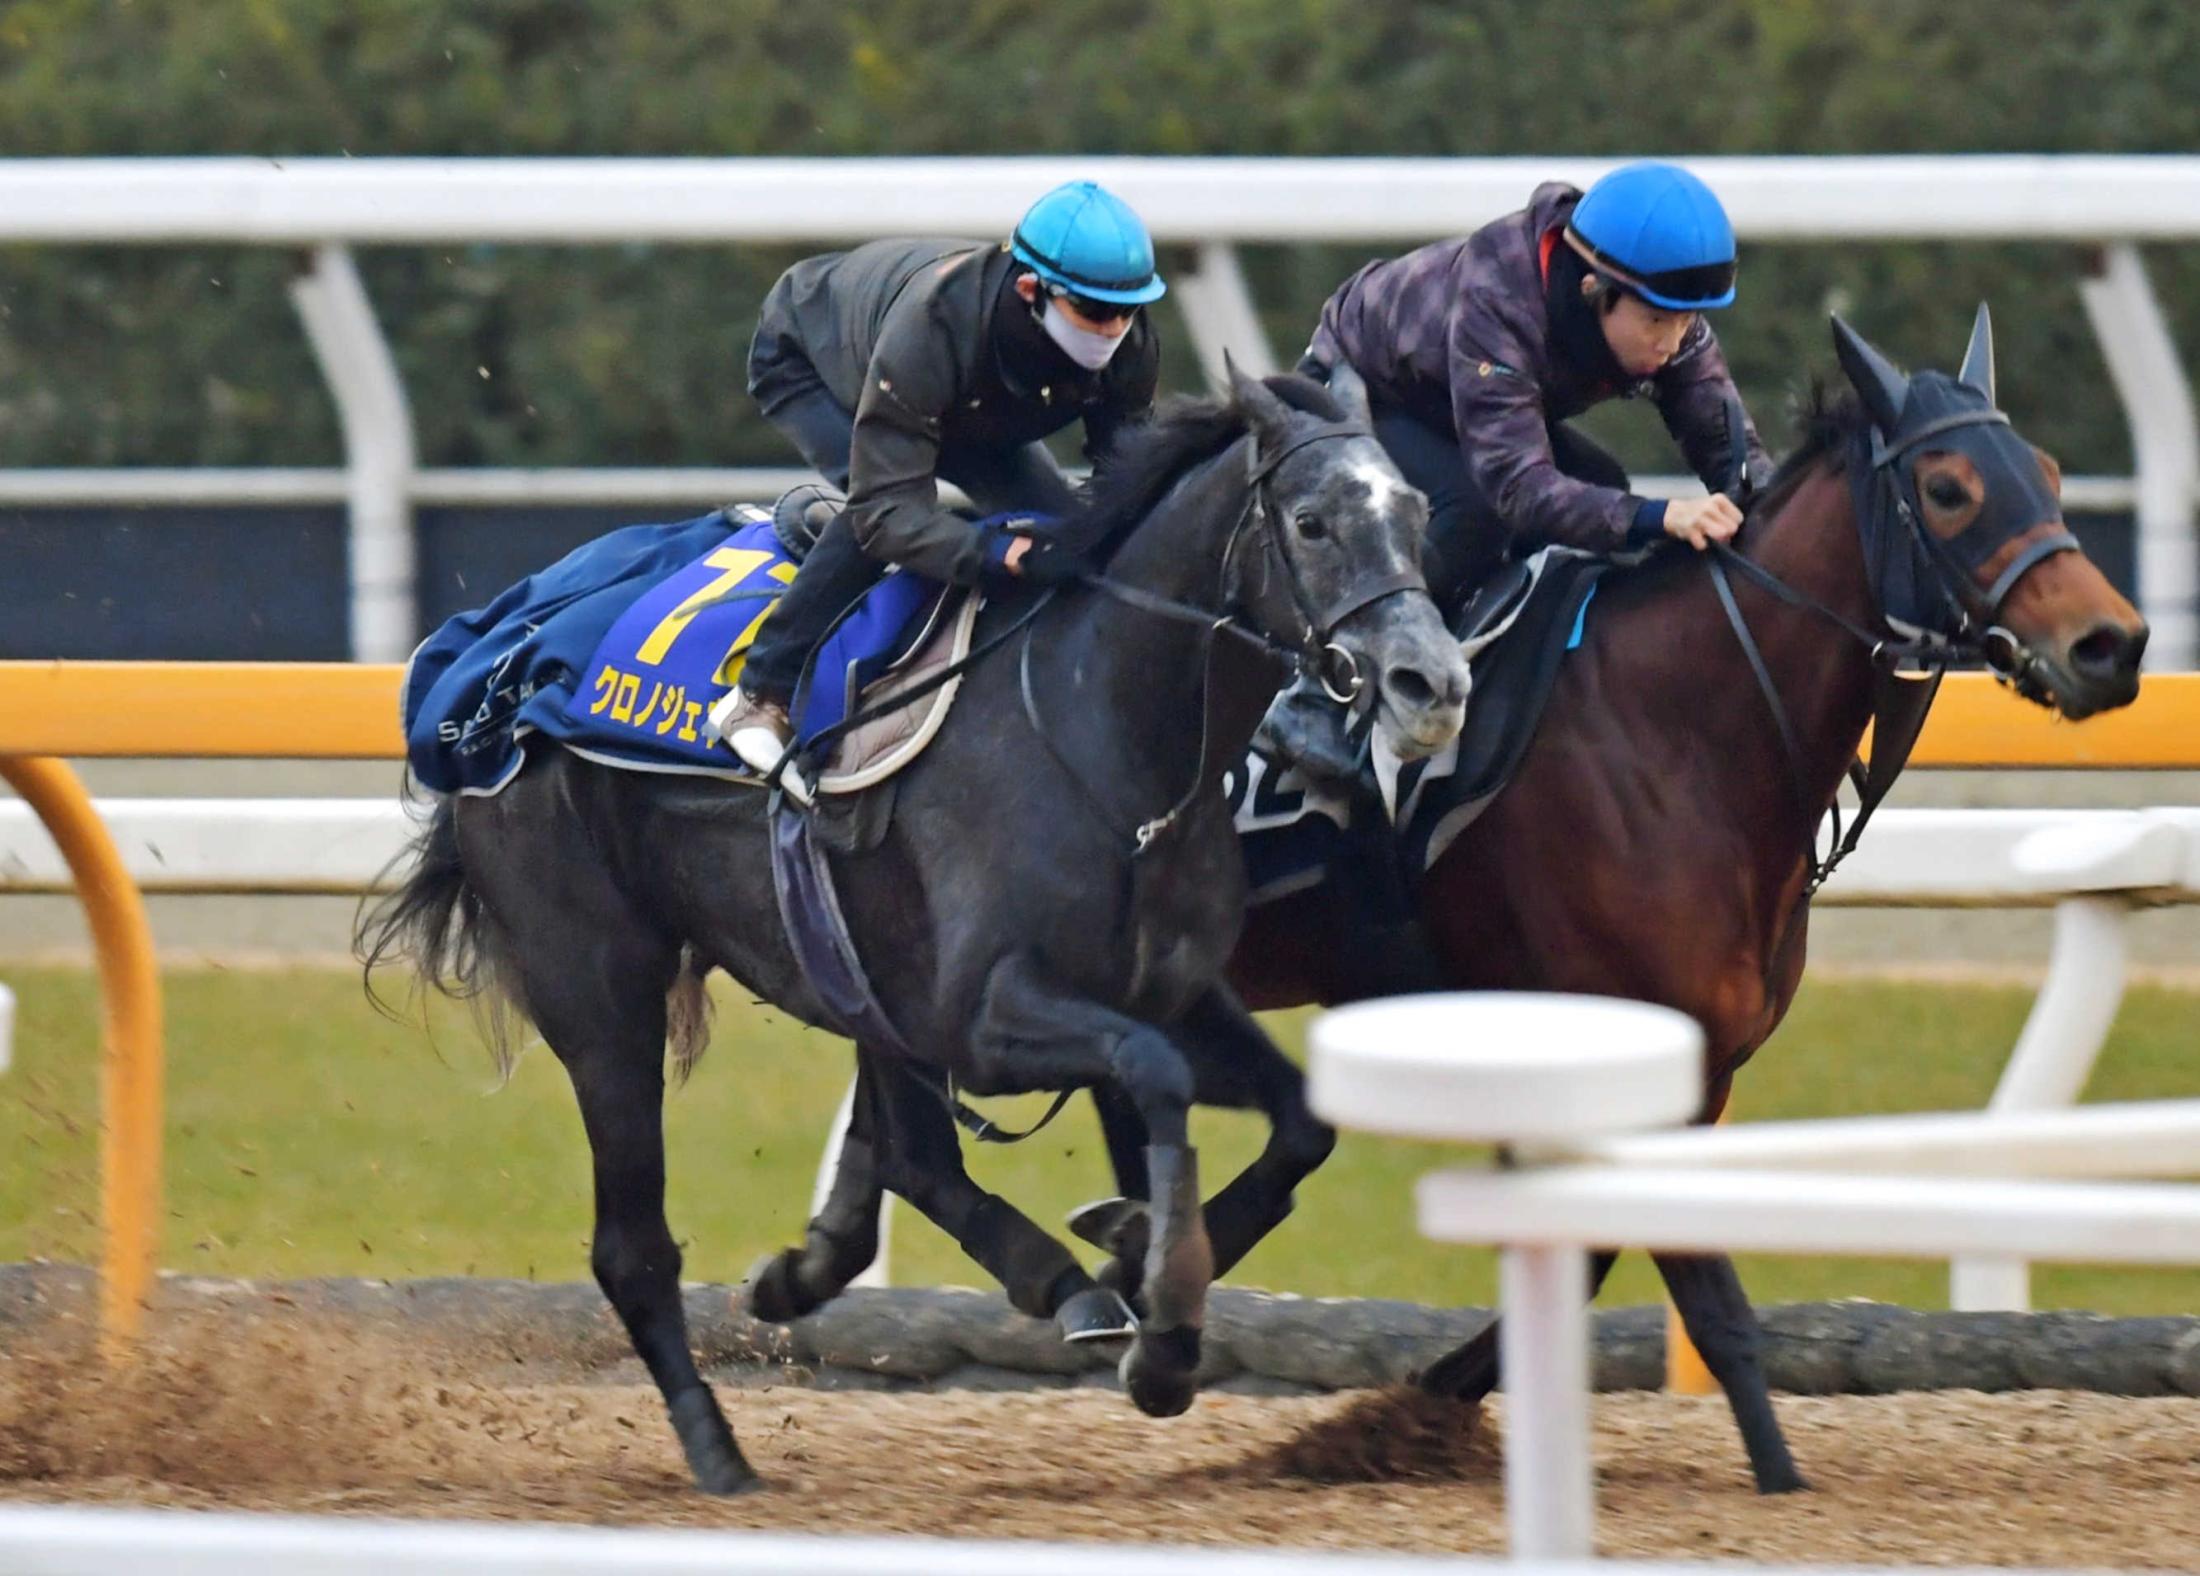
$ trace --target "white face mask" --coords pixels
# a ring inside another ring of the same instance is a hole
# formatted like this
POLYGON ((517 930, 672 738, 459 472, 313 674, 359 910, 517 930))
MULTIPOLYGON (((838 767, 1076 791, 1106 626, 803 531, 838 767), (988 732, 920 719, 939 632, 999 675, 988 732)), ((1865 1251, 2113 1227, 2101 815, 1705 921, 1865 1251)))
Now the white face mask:
POLYGON ((1049 297, 1041 318, 1042 325, 1049 338, 1076 364, 1088 371, 1097 371, 1106 366, 1129 334, 1109 335, 1081 328, 1070 321, 1055 300, 1049 297))

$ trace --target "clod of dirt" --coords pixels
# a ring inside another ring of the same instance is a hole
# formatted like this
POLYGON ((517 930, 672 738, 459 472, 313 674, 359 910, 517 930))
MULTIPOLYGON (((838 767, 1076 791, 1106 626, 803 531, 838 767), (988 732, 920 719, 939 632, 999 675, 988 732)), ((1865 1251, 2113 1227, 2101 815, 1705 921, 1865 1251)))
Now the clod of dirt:
POLYGON ((1395 1386, 1361 1396, 1247 1462, 1246 1470, 1331 1484, 1435 1479, 1484 1480, 1497 1475, 1501 1453, 1480 1402, 1464 1402, 1431 1395, 1410 1386, 1395 1386))
POLYGON ((47 1345, 0 1353, 0 1485, 90 1475, 152 1478, 185 1486, 213 1488, 243 1479, 272 1483, 352 1485, 373 1480, 405 1455, 404 1468, 432 1469, 431 1451, 392 1449, 382 1424, 408 1425, 426 1409, 419 1352, 328 1349, 318 1334, 281 1315, 245 1321, 207 1317, 162 1319, 130 1359, 110 1369, 99 1360, 88 1322, 52 1329, 47 1345))

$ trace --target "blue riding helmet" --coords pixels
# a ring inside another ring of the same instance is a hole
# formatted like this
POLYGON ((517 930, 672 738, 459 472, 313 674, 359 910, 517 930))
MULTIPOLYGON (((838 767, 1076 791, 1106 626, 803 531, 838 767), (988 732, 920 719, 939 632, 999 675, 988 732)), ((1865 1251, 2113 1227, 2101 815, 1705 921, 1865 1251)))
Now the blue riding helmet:
POLYGON ((1134 306, 1160 299, 1167 288, 1156 272, 1153 244, 1144 224, 1127 204, 1095 183, 1081 180, 1060 185, 1037 200, 1017 225, 1009 244, 1013 255, 1034 270, 1044 284, 1088 298, 1134 306))
POLYGON ((1723 308, 1735 299, 1736 249, 1732 226, 1718 198, 1697 176, 1673 164, 1644 160, 1614 169, 1595 183, 1574 210, 1567 234, 1600 273, 1656 306, 1679 312, 1723 308))

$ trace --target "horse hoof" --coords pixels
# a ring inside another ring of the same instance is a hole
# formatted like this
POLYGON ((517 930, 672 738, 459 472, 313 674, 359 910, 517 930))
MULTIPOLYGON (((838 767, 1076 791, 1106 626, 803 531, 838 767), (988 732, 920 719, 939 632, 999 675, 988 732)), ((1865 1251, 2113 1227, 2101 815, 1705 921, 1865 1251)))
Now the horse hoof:
POLYGON ((1809 1482, 1794 1466, 1790 1465, 1782 1469, 1770 1469, 1759 1475, 1757 1481, 1758 1492, 1762 1495, 1773 1495, 1806 1492, 1812 1488, 1809 1482))
POLYGON ((1115 1197, 1091 1202, 1072 1211, 1067 1220, 1069 1230, 1080 1239, 1117 1257, 1133 1256, 1124 1253, 1125 1233, 1135 1225, 1144 1229, 1149 1212, 1148 1206, 1143 1200, 1115 1197))
POLYGON ((742 1291, 744 1309, 750 1317, 765 1323, 784 1324, 799 1318, 814 1310, 816 1303, 803 1294, 795 1278, 794 1269, 801 1250, 787 1249, 759 1260, 750 1272, 742 1291))
POLYGON ((1130 1338, 1137 1333, 1138 1322, 1127 1303, 1116 1293, 1103 1287, 1091 1287, 1067 1298, 1056 1312, 1055 1319, 1064 1341, 1075 1344, 1130 1338))
POLYGON ((699 1491, 718 1496, 733 1496, 765 1487, 764 1482, 746 1462, 712 1393, 707 1387, 688 1391, 670 1400, 667 1410, 699 1491))
POLYGON ((698 1470, 695 1474, 698 1491, 715 1497, 729 1498, 763 1490, 769 1486, 766 1481, 737 1456, 733 1461, 717 1468, 708 1474, 698 1470))
POLYGON ((1197 1392, 1199 1331, 1191 1327, 1162 1332, 1143 1331, 1121 1360, 1118 1371, 1125 1390, 1140 1411, 1152 1417, 1177 1417, 1189 1409, 1197 1392))
POLYGON ((1498 1377, 1495 1364, 1480 1354, 1460 1351, 1447 1354, 1425 1370, 1411 1377, 1410 1382, 1425 1395, 1474 1404, 1484 1399, 1495 1389, 1498 1377))

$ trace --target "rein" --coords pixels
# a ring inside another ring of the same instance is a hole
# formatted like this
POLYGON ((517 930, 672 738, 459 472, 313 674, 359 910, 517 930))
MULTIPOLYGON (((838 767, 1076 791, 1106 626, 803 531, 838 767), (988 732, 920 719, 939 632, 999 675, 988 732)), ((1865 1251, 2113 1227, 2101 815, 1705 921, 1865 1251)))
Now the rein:
MULTIPOLYGON (((1093 571, 1080 576, 1080 582, 1136 610, 1202 628, 1199 650, 1200 738, 1193 774, 1185 792, 1159 814, 1137 823, 1128 834, 1134 858, 1147 852, 1193 806, 1207 783, 1213 759, 1213 667, 1218 635, 1229 634, 1288 667, 1313 663, 1333 697, 1345 702, 1357 697, 1365 683, 1347 653, 1325 637, 1350 615, 1389 596, 1426 586, 1417 568, 1355 582, 1328 605, 1316 606, 1276 532, 1277 513, 1268 486, 1278 466, 1293 454, 1318 442, 1373 435, 1357 423, 1323 423, 1263 457, 1256 440, 1248 455, 1246 499, 1222 549, 1225 609, 1220 612, 1156 594, 1093 571), (1229 576, 1247 531, 1257 528, 1283 571, 1301 621, 1301 637, 1295 648, 1241 622, 1229 576), (1335 653, 1347 663, 1345 677, 1333 686, 1325 663, 1335 653)), ((1117 821, 1116 814, 1056 744, 1041 715, 1032 674, 1033 630, 1026 628, 1019 658, 1019 688, 1024 713, 1039 741, 1104 825, 1117 821)))
MULTIPOLYGON (((1353 586, 1334 608, 1315 608, 1271 527, 1264 535, 1286 571, 1304 627, 1298 646, 1287 645, 1240 621, 1235 611, 1219 613, 1136 587, 1092 569, 1079 567, 1070 583, 1096 590, 1138 610, 1227 634, 1287 666, 1322 660, 1342 649, 1318 641, 1350 614, 1386 596, 1424 585, 1418 573, 1375 578, 1367 586, 1353 586)), ((1051 587, 1006 627, 987 637, 961 658, 932 672, 919 682, 855 710, 813 736, 799 752, 788 752, 762 782, 776 794, 785 769, 796 761, 811 772, 828 747, 854 729, 904 707, 955 680, 1019 635, 1026 636, 1025 710, 1051 755, 1062 761, 1031 705, 1028 677, 1029 636, 1036 620, 1064 587, 1051 587)), ((1364 425, 1324 422, 1263 457, 1256 440, 1248 461, 1248 498, 1226 544, 1222 560, 1227 568, 1248 525, 1274 515, 1273 506, 1263 507, 1267 483, 1284 459, 1321 440, 1373 435, 1364 425)), ((821 638, 801 671, 794 703, 797 712, 812 680, 821 638)), ((1146 826, 1170 824, 1198 793, 1196 780, 1192 791, 1169 812, 1146 826)), ((1342 700, 1357 695, 1361 679, 1351 670, 1344 682, 1351 687, 1342 700)), ((826 632, 855 610, 852 603, 826 632)), ((1141 852, 1153 834, 1134 843, 1141 852)), ((1203 727, 1202 771, 1207 760, 1203 727)))
POLYGON ((1953 636, 1922 628, 1889 636, 1875 633, 1784 581, 1725 542, 1713 543, 1706 570, 1776 724, 1797 808, 1811 821, 1805 903, 1859 844, 1866 826, 1906 763, 1943 676, 1953 662, 1979 661, 2019 688, 2037 659, 2012 632, 1994 623, 1981 630, 1968 609, 1975 599, 1989 620, 2025 571, 2047 556, 2077 547, 2068 531, 2044 537, 2014 559, 1983 593, 1950 562, 1949 555, 1919 520, 1891 469, 1901 456, 1925 438, 1957 427, 2008 423, 2002 411, 1989 409, 1954 413, 1924 425, 1890 447, 1874 433, 1868 457, 1868 510, 1892 512, 1922 549, 1937 588, 1957 615, 1953 636), (1847 773, 1859 794, 1858 812, 1844 834, 1839 796, 1831 801, 1832 845, 1823 859, 1817 854, 1816 816, 1793 723, 1733 592, 1731 570, 1786 604, 1820 616, 1867 650, 1874 672, 1872 761, 1852 761, 1847 773), (1902 680, 1897 670, 1907 661, 1926 669, 1924 679, 1902 680))
MULTIPOLYGON (((1147 851, 1199 797, 1212 763, 1213 657, 1221 634, 1236 637, 1266 657, 1291 665, 1342 649, 1321 643, 1338 622, 1388 595, 1425 586, 1420 574, 1380 576, 1349 588, 1331 608, 1315 608, 1275 530, 1276 510, 1266 491, 1276 468, 1291 454, 1322 440, 1372 434, 1356 424, 1327 423, 1263 458, 1256 439, 1249 461, 1247 499, 1232 527, 1222 554, 1225 603, 1237 600, 1227 578, 1247 530, 1261 524, 1270 549, 1284 567, 1303 626, 1299 645, 1289 646, 1242 622, 1234 606, 1219 612, 1152 592, 1092 570, 1081 569, 1073 582, 1152 616, 1200 626, 1200 746, 1190 787, 1168 810, 1139 824, 1130 835, 1133 859, 1147 851)), ((850 729, 933 691, 1020 635, 1019 685, 1024 713, 1042 746, 1078 789, 1104 826, 1116 819, 1087 780, 1060 752, 1039 713, 1030 664, 1037 618, 1054 601, 1061 587, 1054 587, 1009 624, 954 663, 884 701, 860 709, 814 737, 802 752, 805 759, 850 729)), ((1001 1127, 963 1101, 949 1077, 943 1084, 923 1083, 977 1141, 1004 1144, 1022 1141, 1044 1128, 1064 1109, 1073 1091, 1061 1090, 1034 1124, 1019 1131, 1001 1127)), ((774 813, 782 806, 778 783, 788 763, 785 757, 764 780, 774 794, 774 813)), ((815 650, 802 674, 797 699, 811 681, 815 650)), ((1355 695, 1361 682, 1356 670, 1347 676, 1355 695)))

